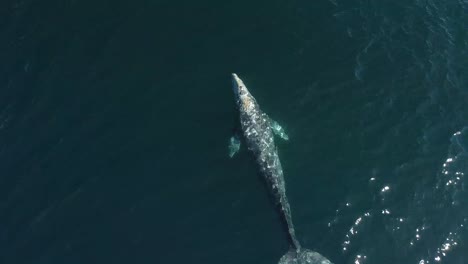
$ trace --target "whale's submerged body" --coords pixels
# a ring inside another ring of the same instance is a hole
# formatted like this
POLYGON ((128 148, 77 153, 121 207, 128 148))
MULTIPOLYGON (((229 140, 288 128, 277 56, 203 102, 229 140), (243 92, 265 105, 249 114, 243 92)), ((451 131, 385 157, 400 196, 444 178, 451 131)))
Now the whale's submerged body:
MULTIPOLYGON (((284 223, 291 249, 279 261, 280 264, 302 263, 319 264, 331 264, 330 261, 318 253, 307 249, 302 248, 296 237, 289 204, 286 194, 285 183, 282 169, 274 139, 274 133, 282 138, 287 140, 288 138, 281 127, 261 110, 254 97, 252 96, 243 82, 236 74, 232 74, 233 89, 236 97, 236 101, 239 111, 240 123, 244 138, 248 148, 253 154, 259 167, 260 173, 264 176, 268 186, 278 206, 280 215, 284 223)), ((233 156, 238 149, 240 144, 237 139, 231 139, 231 156, 233 156)))

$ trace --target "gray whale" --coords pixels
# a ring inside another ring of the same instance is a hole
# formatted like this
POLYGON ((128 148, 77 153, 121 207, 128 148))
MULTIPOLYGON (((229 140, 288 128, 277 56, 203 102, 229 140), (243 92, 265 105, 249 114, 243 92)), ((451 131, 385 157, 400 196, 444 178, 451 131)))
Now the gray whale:
MULTIPOLYGON (((292 220, 290 206, 286 194, 285 183, 282 169, 274 139, 274 133, 282 138, 287 140, 288 138, 284 131, 278 123, 269 118, 260 108, 254 97, 251 95, 243 81, 233 72, 232 79, 233 89, 239 114, 240 125, 244 139, 249 150, 254 156, 260 172, 265 179, 273 197, 278 206, 280 217, 282 218, 290 246, 290 250, 280 259, 279 264, 300 264, 304 263, 315 264, 332 264, 329 260, 318 253, 301 247, 299 242, 296 237, 294 226, 292 220)), ((240 141, 231 138, 231 157, 239 149, 240 141)))

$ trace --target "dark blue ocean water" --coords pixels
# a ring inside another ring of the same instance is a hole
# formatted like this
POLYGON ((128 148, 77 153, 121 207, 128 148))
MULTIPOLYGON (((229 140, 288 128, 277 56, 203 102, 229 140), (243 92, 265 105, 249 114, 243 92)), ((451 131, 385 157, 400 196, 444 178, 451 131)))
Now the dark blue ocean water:
POLYGON ((289 142, 277 142, 296 230, 302 246, 318 251, 336 263, 468 263, 468 49, 468 2, 464 0, 431 0, 215 1, 5 0, 0 3, 0 264, 158 263, 275 263, 289 248, 278 216, 247 150, 229 160, 227 146, 237 117, 229 73, 237 71, 266 113, 283 125, 290 137, 289 142))

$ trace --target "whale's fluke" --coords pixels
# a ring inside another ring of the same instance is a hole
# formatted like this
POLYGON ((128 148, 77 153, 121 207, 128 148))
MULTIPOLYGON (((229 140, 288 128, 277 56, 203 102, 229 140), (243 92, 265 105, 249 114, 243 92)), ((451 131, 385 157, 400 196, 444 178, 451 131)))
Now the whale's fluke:
POLYGON ((284 255, 283 255, 279 261, 279 264, 333 264, 329 260, 320 254, 311 250, 306 249, 302 249, 298 250, 291 249, 284 255))

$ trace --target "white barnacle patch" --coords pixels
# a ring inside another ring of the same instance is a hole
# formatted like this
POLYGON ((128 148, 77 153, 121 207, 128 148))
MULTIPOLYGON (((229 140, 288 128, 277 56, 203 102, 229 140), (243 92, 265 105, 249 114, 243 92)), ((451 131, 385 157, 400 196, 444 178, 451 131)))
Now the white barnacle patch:
POLYGON ((248 113, 252 111, 254 108, 254 104, 252 100, 252 99, 247 96, 241 96, 240 98, 242 107, 244 112, 248 113))

